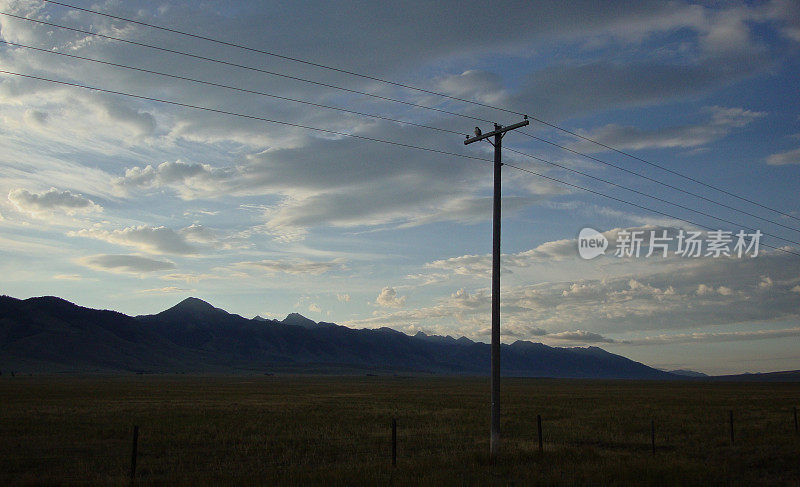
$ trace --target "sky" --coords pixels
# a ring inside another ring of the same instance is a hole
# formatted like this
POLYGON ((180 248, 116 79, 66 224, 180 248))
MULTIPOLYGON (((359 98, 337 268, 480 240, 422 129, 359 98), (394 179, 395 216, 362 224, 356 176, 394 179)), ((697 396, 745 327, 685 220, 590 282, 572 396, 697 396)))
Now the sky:
POLYGON ((192 295, 234 314, 282 319, 289 312, 357 328, 381 328, 490 340, 493 146, 486 142, 463 144, 477 124, 484 132, 530 117, 532 124, 503 136, 502 341, 531 340, 554 346, 597 346, 662 369, 686 368, 713 374, 800 369, 800 96, 800 5, 796 2, 494 2, 381 2, 67 1, 70 5, 252 48, 247 50, 38 0, 0 0, 0 70, 39 78, 0 73, 0 293, 20 298, 54 294, 83 306, 140 314, 157 313, 192 295), (608 243, 605 252, 589 260, 580 256, 578 236, 589 227, 608 243), (679 239, 692 234, 701 245, 699 255, 687 254, 679 239), (624 251, 641 236, 641 253, 624 251), (46 81, 53 80, 107 90, 103 92, 46 81))

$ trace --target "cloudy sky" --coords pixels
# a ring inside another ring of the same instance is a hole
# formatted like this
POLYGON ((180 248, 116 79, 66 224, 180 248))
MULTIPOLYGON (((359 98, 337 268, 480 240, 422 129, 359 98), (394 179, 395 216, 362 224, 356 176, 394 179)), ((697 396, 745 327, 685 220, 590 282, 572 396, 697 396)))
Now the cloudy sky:
POLYGON ((42 1, 0 0, 0 119, 0 292, 17 297, 57 295, 82 305, 138 314, 157 312, 193 295, 236 314, 281 318, 290 312, 355 327, 388 327, 488 341, 490 307, 492 148, 487 142, 464 146, 464 133, 519 122, 523 113, 585 137, 579 138, 536 121, 505 137, 503 178, 503 341, 532 340, 558 346, 596 345, 657 367, 730 373, 800 368, 800 117, 800 6, 795 2, 502 2, 488 10, 483 2, 284 2, 64 0, 80 7, 254 48, 246 50, 42 1), (707 246, 710 230, 763 232, 759 254, 680 256, 675 238, 666 253, 650 252, 646 237, 640 257, 613 255, 630 232, 672 236, 696 231, 707 246), (589 261, 579 257, 577 237, 585 226, 601 231, 610 243, 605 254, 589 261), (265 51, 370 76, 361 77, 255 51, 265 51), (49 79, 145 97, 150 100, 53 83, 49 79), (415 91, 376 78, 421 88, 415 91))

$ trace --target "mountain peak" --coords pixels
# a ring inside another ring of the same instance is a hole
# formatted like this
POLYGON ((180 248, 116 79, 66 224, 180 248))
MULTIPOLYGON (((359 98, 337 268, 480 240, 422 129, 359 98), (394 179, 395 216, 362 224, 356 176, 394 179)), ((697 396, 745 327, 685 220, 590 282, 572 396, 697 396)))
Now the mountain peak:
POLYGON ((204 312, 216 310, 216 308, 210 304, 198 298, 190 297, 185 299, 171 309, 198 312, 204 312))
POLYGON ((167 313, 171 314, 173 313, 177 313, 197 315, 206 315, 212 313, 227 313, 227 312, 215 307, 201 299, 195 298, 187 298, 174 306, 158 314, 167 313))
POLYGON ((310 319, 298 313, 290 313, 282 322, 283 324, 299 326, 306 328, 316 328, 317 323, 310 319))

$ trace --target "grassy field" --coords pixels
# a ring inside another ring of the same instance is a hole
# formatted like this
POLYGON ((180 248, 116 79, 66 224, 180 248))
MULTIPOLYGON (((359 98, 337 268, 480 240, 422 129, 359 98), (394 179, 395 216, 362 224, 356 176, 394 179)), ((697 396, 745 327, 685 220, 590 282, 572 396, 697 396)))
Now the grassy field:
POLYGON ((488 380, 461 378, 342 377, 201 377, 179 376, 77 377, 0 377, 0 485, 128 485, 133 425, 140 426, 136 485, 581 485, 800 485, 800 436, 796 435, 792 408, 800 405, 800 383, 719 383, 505 379, 503 383, 503 454, 494 465, 488 459, 488 380), (391 467, 391 418, 398 423, 398 466, 391 467), (539 452, 536 415, 543 417, 544 453, 539 452), (730 444, 729 411, 734 410, 735 443, 730 444), (651 452, 651 420, 655 421, 656 455, 651 452))

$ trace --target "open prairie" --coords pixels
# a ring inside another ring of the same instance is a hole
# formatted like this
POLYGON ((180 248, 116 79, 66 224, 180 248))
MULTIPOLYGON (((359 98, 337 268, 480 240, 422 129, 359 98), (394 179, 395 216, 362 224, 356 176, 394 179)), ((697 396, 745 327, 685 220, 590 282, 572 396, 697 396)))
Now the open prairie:
POLYGON ((800 404, 800 383, 759 383, 675 382, 503 379, 502 454, 495 464, 488 459, 489 380, 477 378, 252 376, 222 377, 164 376, 88 377, 13 377, 0 376, 0 485, 127 485, 130 481, 133 426, 139 426, 135 476, 137 485, 302 485, 358 484, 375 485, 556 485, 560 484, 613 485, 783 485, 800 483, 800 438, 796 431, 794 408, 800 404), (397 420, 397 465, 392 467, 391 419, 397 420), (538 451, 537 414, 542 416, 543 452, 538 451), (733 415, 733 443, 731 436, 730 411, 733 415), (652 447, 654 425, 655 454, 652 447))

